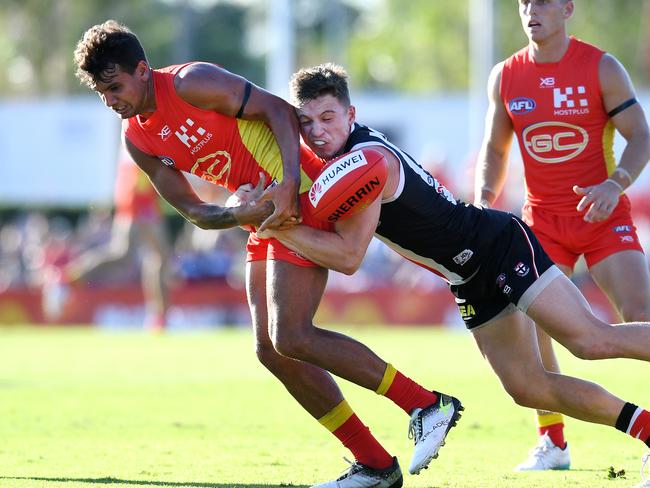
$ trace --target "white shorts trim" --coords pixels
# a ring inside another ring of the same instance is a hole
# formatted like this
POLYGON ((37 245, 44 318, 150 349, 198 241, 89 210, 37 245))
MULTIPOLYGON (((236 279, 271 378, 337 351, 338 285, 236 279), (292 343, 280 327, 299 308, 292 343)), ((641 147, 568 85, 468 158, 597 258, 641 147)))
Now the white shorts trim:
POLYGON ((560 276, 565 276, 561 270, 556 266, 554 265, 549 268, 525 291, 516 305, 518 309, 527 314, 528 309, 543 290, 555 279, 560 276))

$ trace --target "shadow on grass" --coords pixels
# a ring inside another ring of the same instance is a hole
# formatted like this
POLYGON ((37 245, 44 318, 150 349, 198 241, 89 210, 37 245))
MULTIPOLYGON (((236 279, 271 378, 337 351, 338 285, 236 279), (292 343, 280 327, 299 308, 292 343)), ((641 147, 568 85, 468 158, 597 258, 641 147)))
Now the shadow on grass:
POLYGON ((118 484, 149 486, 162 486, 204 488, 308 488, 308 485, 280 484, 251 484, 204 482, 176 482, 137 480, 129 480, 110 477, 94 478, 37 477, 19 476, 0 476, 0 480, 26 480, 56 482, 62 483, 71 482, 103 485, 118 484))

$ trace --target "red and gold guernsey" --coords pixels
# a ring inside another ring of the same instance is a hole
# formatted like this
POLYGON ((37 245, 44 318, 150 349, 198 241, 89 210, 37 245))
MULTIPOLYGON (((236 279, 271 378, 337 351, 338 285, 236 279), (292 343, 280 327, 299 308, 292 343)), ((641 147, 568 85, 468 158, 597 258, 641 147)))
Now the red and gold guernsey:
MULTIPOLYGON (((267 183, 282 181, 283 171, 282 160, 279 147, 271 130, 264 122, 239 119, 213 111, 200 109, 188 103, 177 95, 174 85, 174 76, 187 64, 152 70, 156 103, 156 110, 147 119, 139 115, 123 121, 123 130, 128 140, 143 152, 158 158, 164 163, 178 170, 194 174, 210 182, 224 187, 233 192, 240 186, 247 183, 258 184, 260 171, 265 172, 267 183)), ((324 163, 306 147, 300 146, 301 174, 300 194, 306 192, 324 163)))
POLYGON ((524 164, 527 204, 533 207, 542 206, 558 215, 577 215, 576 207, 580 199, 572 190, 573 185, 584 187, 602 182, 615 170, 613 149, 614 127, 603 105, 599 76, 599 64, 604 52, 594 46, 571 37, 567 52, 559 62, 539 64, 534 61, 527 47, 514 54, 504 62, 501 77, 500 94, 516 132, 524 164))

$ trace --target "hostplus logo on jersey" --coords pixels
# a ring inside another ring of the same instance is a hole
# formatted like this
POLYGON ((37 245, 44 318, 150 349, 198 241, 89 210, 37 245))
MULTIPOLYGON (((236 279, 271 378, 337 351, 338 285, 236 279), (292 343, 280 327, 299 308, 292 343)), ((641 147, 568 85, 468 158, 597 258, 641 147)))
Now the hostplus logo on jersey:
POLYGON ((186 125, 181 125, 178 131, 175 131, 175 134, 180 141, 189 148, 191 149, 191 154, 194 154, 201 150, 208 142, 212 137, 212 133, 199 126, 199 127, 194 128, 195 123, 192 119, 188 118, 185 122, 186 125))
POLYGON ((584 86, 576 86, 578 87, 554 88, 553 91, 554 109, 554 115, 558 116, 581 115, 590 114, 588 99, 586 96, 586 90, 584 86))

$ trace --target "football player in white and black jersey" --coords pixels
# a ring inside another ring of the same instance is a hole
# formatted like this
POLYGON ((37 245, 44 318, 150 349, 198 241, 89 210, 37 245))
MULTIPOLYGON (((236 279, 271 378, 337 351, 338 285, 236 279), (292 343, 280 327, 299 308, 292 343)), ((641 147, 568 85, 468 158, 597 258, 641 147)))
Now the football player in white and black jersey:
POLYGON ((541 363, 533 320, 579 358, 600 359, 622 357, 650 361, 650 323, 626 323, 614 327, 596 318, 579 290, 550 260, 527 225, 512 214, 478 207, 458 201, 414 160, 378 132, 357 123, 355 109, 349 100, 346 72, 339 66, 327 64, 299 71, 291 80, 292 101, 297 107, 303 139, 321 158, 330 159, 348 151, 370 146, 383 153, 388 163, 388 178, 382 195, 364 210, 336 224, 335 232, 324 232, 301 225, 286 231, 271 231, 269 235, 320 265, 348 274, 355 273, 374 234, 404 257, 441 276, 448 282, 463 318, 483 354, 515 402, 519 405, 563 413, 578 419, 615 427, 650 446, 650 412, 614 396, 596 384, 576 378, 547 372, 541 363))

